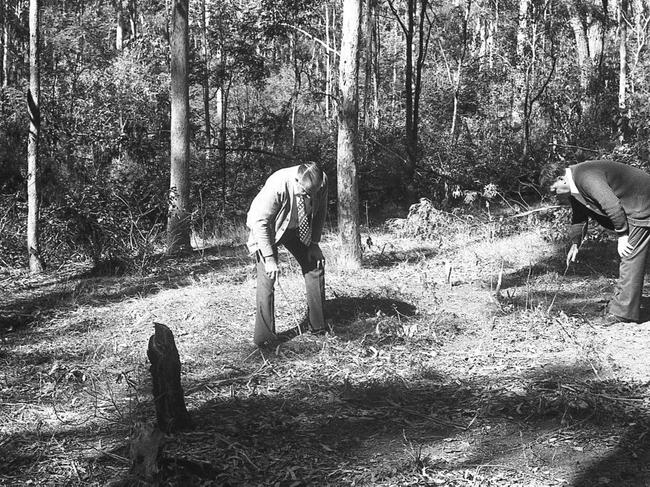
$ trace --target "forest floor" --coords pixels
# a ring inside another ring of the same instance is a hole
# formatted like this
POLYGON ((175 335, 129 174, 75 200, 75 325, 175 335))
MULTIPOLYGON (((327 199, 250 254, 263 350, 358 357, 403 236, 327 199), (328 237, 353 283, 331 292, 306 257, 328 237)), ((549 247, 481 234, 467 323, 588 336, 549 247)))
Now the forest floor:
MULTIPOLYGON (((336 237, 327 234, 323 247, 327 259, 327 305, 332 333, 324 337, 304 333, 270 350, 259 350, 251 343, 255 295, 255 270, 243 246, 218 245, 181 258, 164 258, 142 273, 98 277, 82 266, 69 265, 32 278, 25 271, 2 269, 0 282, 0 485, 116 485, 128 477, 130 436, 139 423, 155 420, 146 349, 156 321, 172 329, 182 362, 182 382, 194 428, 164 438, 162 485, 271 486, 650 486, 650 361, 650 323, 598 327, 597 319, 611 294, 618 267, 614 242, 588 242, 581 251, 580 260, 565 273, 565 246, 545 240, 538 228, 499 235, 493 226, 478 224, 457 232, 442 227, 438 238, 421 240, 381 228, 364 234, 364 267, 357 271, 347 270, 337 259, 336 237)), ((305 315, 304 285, 293 260, 281 253, 283 274, 275 297, 279 331, 294 328, 305 315)))

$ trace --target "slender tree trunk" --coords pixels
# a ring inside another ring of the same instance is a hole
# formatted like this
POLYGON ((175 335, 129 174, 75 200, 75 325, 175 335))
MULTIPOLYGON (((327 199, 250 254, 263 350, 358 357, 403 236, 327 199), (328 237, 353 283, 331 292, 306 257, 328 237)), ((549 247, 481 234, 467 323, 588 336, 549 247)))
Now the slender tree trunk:
POLYGON ((339 73, 339 84, 340 92, 337 167, 338 197, 338 226, 341 242, 342 260, 347 267, 359 268, 362 256, 359 227, 359 202, 357 172, 358 117, 359 113, 358 88, 358 78, 359 38, 361 19, 361 7, 360 0, 343 0, 343 23, 339 73))
POLYGON ((627 0, 620 0, 619 9, 619 82, 618 103, 619 111, 618 134, 619 142, 623 144, 628 124, 628 118, 626 97, 627 75, 627 16, 628 4, 627 0))
POLYGON ((117 51, 122 51, 124 44, 124 36, 126 23, 125 18, 123 4, 123 0, 117 0, 115 6, 116 4, 117 15, 116 26, 115 47, 117 51))
POLYGON ((202 39, 204 70, 205 70, 202 81, 204 116, 204 127, 207 147, 206 152, 206 167, 211 158, 212 146, 212 138, 210 116, 210 87, 209 83, 210 63, 210 51, 208 45, 207 27, 208 23, 206 8, 206 0, 201 0, 201 19, 202 39))
POLYGON ((170 44, 171 50, 171 164, 169 210, 167 230, 167 251, 171 253, 190 249, 189 176, 189 100, 188 77, 188 8, 189 0, 173 0, 170 44))
POLYGON ((362 116, 364 128, 369 128, 372 126, 371 109, 374 108, 372 93, 373 89, 374 53, 375 47, 373 43, 376 27, 374 23, 375 21, 376 0, 367 0, 366 5, 364 22, 365 42, 365 57, 363 109, 363 114, 362 116))
POLYGON ((529 15, 528 15, 530 0, 519 0, 519 12, 514 65, 513 74, 513 89, 511 113, 511 126, 515 129, 520 129, 523 123, 525 72, 526 68, 525 63, 525 49, 528 38, 528 25, 529 15))
POLYGON ((137 0, 129 0, 129 21, 131 33, 131 39, 135 39, 137 35, 137 0))
MULTIPOLYGON (((604 45, 605 27, 600 17, 592 14, 583 15, 581 6, 575 4, 576 0, 568 2, 567 6, 569 13, 569 22, 574 34, 576 45, 577 60, 580 71, 581 109, 583 117, 591 111, 595 97, 599 91, 598 86, 600 82, 600 70, 604 45)), ((602 17, 606 17, 605 0, 602 4, 596 0, 593 8, 603 7, 602 17)))
POLYGON ((413 50, 415 18, 415 4, 417 0, 407 0, 407 16, 405 34, 405 47, 406 51, 405 72, 405 99, 406 121, 405 125, 406 135, 406 148, 408 165, 407 170, 407 180, 411 181, 415 172, 417 161, 417 137, 414 125, 413 98, 413 87, 414 83, 413 70, 413 50))
MULTIPOLYGON (((330 49, 325 49, 325 64, 326 68, 325 79, 325 116, 329 121, 330 115, 331 82, 332 75, 331 74, 331 58, 330 49)), ((331 46, 330 41, 330 30, 329 7, 326 3, 324 6, 325 24, 325 40, 328 47, 337 47, 335 46, 331 46)))
POLYGON ((378 27, 379 23, 379 15, 377 5, 375 2, 372 41, 374 47, 372 51, 373 56, 372 65, 373 103, 373 123, 372 125, 375 130, 378 130, 380 126, 380 104, 379 100, 380 92, 380 62, 379 64, 381 46, 378 27))
POLYGON ((2 54, 3 74, 3 78, 2 82, 4 87, 8 86, 10 74, 9 51, 9 44, 10 40, 9 31, 9 22, 8 18, 9 14, 9 0, 1 0, 4 5, 4 13, 5 13, 3 25, 3 33, 2 54))
POLYGON ((29 7, 29 58, 30 82, 28 95, 29 125, 28 148, 27 192, 28 202, 27 243, 29 258, 29 268, 32 273, 41 273, 44 269, 44 263, 41 257, 39 243, 39 204, 38 199, 39 153, 38 146, 40 131, 40 110, 39 99, 40 95, 39 50, 39 0, 30 0, 29 7))
MULTIPOLYGON (((7 15, 6 0, 0 0, 0 25, 2 25, 2 30, 4 33, 4 29, 7 22, 7 15)), ((5 87, 4 81, 5 77, 4 66, 4 56, 0 56, 0 85, 5 87)), ((4 38, 1 38, 0 42, 4 52, 4 38)))

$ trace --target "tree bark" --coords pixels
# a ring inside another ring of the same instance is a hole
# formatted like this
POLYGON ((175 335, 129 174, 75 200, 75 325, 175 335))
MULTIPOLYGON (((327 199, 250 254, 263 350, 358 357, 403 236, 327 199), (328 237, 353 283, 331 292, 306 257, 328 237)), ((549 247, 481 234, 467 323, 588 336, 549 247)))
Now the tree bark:
POLYGON ((149 340, 147 355, 151 364, 150 369, 153 385, 153 392, 158 426, 161 431, 168 433, 180 430, 191 426, 191 420, 185 405, 183 391, 180 378, 181 367, 179 355, 171 330, 165 324, 154 323, 155 331, 149 340))
POLYGON ((603 51, 605 29, 602 19, 593 14, 582 15, 579 6, 575 4, 576 0, 568 1, 567 7, 569 14, 570 25, 574 33, 578 65, 580 70, 580 79, 581 97, 580 104, 583 117, 590 112, 595 96, 599 91, 597 87, 599 83, 601 59, 603 51))
POLYGON ((202 82, 203 94, 204 118, 204 126, 207 150, 206 151, 206 167, 211 158, 212 148, 212 137, 210 115, 210 86, 209 82, 210 64, 210 52, 208 44, 207 28, 208 24, 206 8, 206 0, 201 0, 201 19, 203 58, 205 72, 204 73, 202 82))
POLYGON ((40 110, 39 99, 40 95, 39 48, 39 8, 39 0, 30 0, 29 7, 29 57, 30 79, 28 98, 29 124, 28 149, 27 187, 28 207, 27 230, 27 245, 29 257, 29 268, 32 273, 39 273, 44 271, 44 263, 40 253, 39 240, 39 204, 38 200, 39 152, 38 147, 40 132, 40 110))
POLYGON ((359 203, 357 173, 357 154, 359 105, 358 96, 358 79, 359 37, 361 18, 361 9, 360 0, 343 0, 343 24, 339 74, 339 85, 340 91, 337 163, 338 203, 338 226, 341 242, 342 260, 345 266, 351 268, 360 268, 362 254, 359 227, 359 203))
POLYGON ((517 130, 521 128, 524 116, 523 113, 524 109, 526 68, 525 63, 525 49, 528 36, 528 13, 530 0, 519 0, 519 10, 518 25, 516 41, 515 59, 513 73, 513 92, 511 114, 511 127, 517 130))
POLYGON ((619 143, 623 143, 627 129, 629 117, 627 110, 626 90, 627 82, 627 71, 628 67, 627 58, 627 20, 628 0, 620 0, 619 7, 619 79, 618 102, 619 113, 618 126, 618 133, 619 143))
POLYGON ((121 52, 123 50, 124 42, 124 35, 126 23, 125 18, 123 4, 123 0, 117 0, 115 4, 117 12, 116 13, 116 27, 115 46, 116 50, 121 52))
POLYGON ((9 82, 10 71, 9 54, 9 44, 10 40, 9 31, 9 23, 8 19, 9 13, 9 9, 8 0, 2 0, 4 7, 3 30, 2 54, 3 74, 3 78, 2 83, 3 87, 7 87, 9 82))
MULTIPOLYGON (((331 57, 330 50, 326 48, 325 53, 325 115, 326 119, 330 120, 330 104, 331 90, 331 57)), ((324 7, 325 23, 325 41, 328 46, 332 47, 330 44, 329 6, 325 3, 324 7)))
POLYGON ((169 254, 190 249, 189 173, 189 99, 188 76, 188 14, 189 0, 173 0, 170 46, 171 50, 171 162, 169 208, 167 231, 167 248, 169 254))

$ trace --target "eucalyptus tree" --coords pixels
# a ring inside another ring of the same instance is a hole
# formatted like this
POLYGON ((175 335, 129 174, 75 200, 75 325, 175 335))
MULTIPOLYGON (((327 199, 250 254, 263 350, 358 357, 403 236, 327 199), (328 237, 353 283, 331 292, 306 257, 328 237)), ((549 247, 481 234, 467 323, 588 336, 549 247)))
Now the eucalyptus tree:
POLYGON ((361 21, 361 0, 343 0, 343 21, 339 73, 339 88, 340 94, 338 116, 337 174, 338 190, 338 229, 341 242, 342 260, 349 267, 360 267, 362 257, 359 228, 359 201, 357 172, 358 146, 358 128, 359 106, 358 94, 359 52, 359 41, 361 21))
POLYGON ((189 0, 173 0, 170 40, 171 101, 171 159, 169 209, 167 224, 167 251, 171 253, 190 249, 190 184, 189 165, 190 161, 189 102, 188 67, 189 43, 188 26, 189 0))
POLYGON ((39 100, 40 94, 40 84, 39 59, 40 55, 39 34, 39 0, 30 0, 29 7, 29 61, 30 69, 28 99, 29 121, 27 176, 28 213, 27 222, 27 245, 29 257, 29 268, 32 273, 41 273, 44 269, 44 263, 41 255, 39 243, 39 194, 38 190, 39 176, 39 140, 41 120, 39 100))

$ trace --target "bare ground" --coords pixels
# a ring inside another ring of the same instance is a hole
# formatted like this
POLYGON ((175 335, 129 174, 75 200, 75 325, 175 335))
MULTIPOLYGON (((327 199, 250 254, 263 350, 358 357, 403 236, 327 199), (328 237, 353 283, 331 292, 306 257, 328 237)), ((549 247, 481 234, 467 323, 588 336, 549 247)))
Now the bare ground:
MULTIPOLYGON (((83 266, 68 266, 36 279, 13 269, 0 274, 0 485, 104 485, 127 481, 129 437, 137 423, 154 420, 146 347, 155 322, 165 323, 174 331, 183 366, 183 385, 194 428, 166 438, 160 485, 550 486, 650 486, 648 424, 650 367, 648 363, 649 323, 601 328, 595 320, 611 293, 617 268, 613 243, 593 243, 581 252, 581 261, 564 275, 564 249, 531 232, 499 238, 482 228, 444 241, 418 241, 374 231, 362 271, 349 271, 337 261, 338 250, 333 237, 326 241, 328 313, 334 333, 324 337, 302 334, 271 350, 259 350, 251 344, 255 286, 254 270, 243 248, 216 247, 179 259, 164 259, 146 275, 94 276, 83 266)), ((303 287, 295 265, 284 255, 284 272, 276 298, 279 328, 288 332, 305 317, 303 287)))

